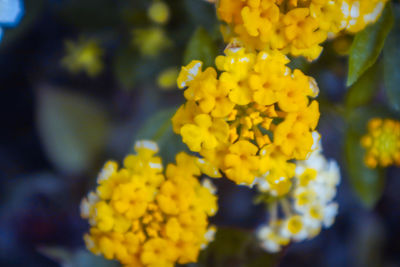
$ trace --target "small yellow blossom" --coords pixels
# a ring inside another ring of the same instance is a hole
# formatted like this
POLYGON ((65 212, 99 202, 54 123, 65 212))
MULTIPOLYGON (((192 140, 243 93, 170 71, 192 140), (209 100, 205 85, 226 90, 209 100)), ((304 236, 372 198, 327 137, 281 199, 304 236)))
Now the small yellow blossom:
POLYGON ((366 165, 371 168, 375 168, 378 166, 386 167, 390 165, 395 165, 400 166, 400 122, 391 119, 387 119, 373 118, 368 123, 368 133, 362 137, 361 142, 362 146, 366 149, 365 162, 366 165))
MULTIPOLYGON (((337 203, 333 202, 336 192, 336 188, 340 181, 340 172, 337 164, 334 160, 329 161, 322 155, 322 151, 319 144, 319 135, 314 134, 314 146, 316 147, 307 160, 295 162, 295 172, 288 174, 291 176, 286 176, 286 181, 290 181, 288 190, 285 195, 279 194, 273 186, 274 182, 263 179, 257 179, 255 183, 261 193, 279 197, 274 200, 266 202, 269 208, 269 222, 260 226, 257 232, 257 236, 261 243, 262 248, 269 252, 277 252, 291 241, 300 241, 314 237, 320 232, 322 227, 330 227, 333 223, 336 216, 338 207, 337 203), (278 206, 283 212, 278 212, 278 206)), ((285 180, 285 173, 281 178, 285 180)))
POLYGON ((76 42, 70 41, 66 41, 65 46, 66 50, 66 54, 62 61, 62 65, 72 73, 86 72, 89 76, 93 77, 99 74, 103 70, 104 66, 102 61, 102 57, 104 53, 103 49, 101 48, 96 40, 88 39, 81 39, 76 42))
POLYGON ((179 72, 178 68, 174 67, 171 67, 166 69, 160 73, 157 79, 157 83, 160 88, 166 90, 176 88, 176 81, 178 77, 179 72))
POLYGON ((169 16, 170 14, 168 5, 161 1, 155 1, 155 2, 151 4, 150 8, 148 10, 148 15, 150 19, 156 23, 163 24, 164 24, 168 22, 169 16))
POLYGON ((133 37, 132 44, 138 48, 141 54, 152 57, 156 56, 164 50, 172 45, 171 40, 167 36, 163 28, 157 27, 151 27, 149 28, 137 29, 133 30, 133 37))
MULTIPOLYGON (((119 168, 115 162, 107 162, 97 178, 98 186, 96 192, 89 193, 87 198, 83 199, 81 206, 81 216, 89 221, 91 227, 89 233, 83 236, 88 249, 95 254, 101 254, 108 259, 116 259, 126 266, 173 266, 177 263, 184 264, 197 261, 199 251, 207 246, 213 239, 214 227, 209 225, 208 218, 216 213, 218 208, 215 194, 216 190, 209 180, 204 180, 201 184, 197 178, 201 173, 200 169, 207 165, 205 161, 181 152, 176 157, 176 164, 169 164, 164 173, 160 157, 155 156, 158 150, 157 144, 150 141, 138 141, 135 146, 136 154, 129 155, 125 158, 123 167, 119 168)), ((214 173, 215 178, 219 175, 214 173)))
POLYGON ((319 118, 318 102, 309 100, 318 95, 318 89, 314 79, 305 75, 299 70, 292 71, 286 64, 290 63, 288 58, 278 51, 248 52, 242 47, 230 46, 225 51, 225 55, 216 57, 216 65, 220 74, 212 67, 202 70, 202 61, 193 61, 182 69, 177 80, 179 88, 185 89, 184 94, 187 102, 180 107, 172 119, 174 131, 182 136, 183 142, 187 144, 190 150, 197 152, 208 162, 220 170, 230 179, 239 184, 251 185, 256 177, 260 177, 266 173, 273 187, 281 194, 285 194, 290 187, 290 180, 280 180, 282 173, 288 174, 295 171, 289 161, 295 159, 304 160, 312 150, 313 139, 312 132, 317 125, 319 118))
POLYGON ((245 47, 258 50, 273 49, 281 50, 285 54, 289 53, 295 56, 303 56, 310 60, 316 59, 320 54, 322 50, 321 44, 330 36, 334 36, 343 30, 352 33, 359 32, 369 24, 375 22, 379 17, 385 5, 388 0, 333 0, 288 1, 266 0, 219 0, 217 4, 217 12, 220 19, 227 24, 221 28, 226 42, 230 43, 236 37, 242 41, 245 47))

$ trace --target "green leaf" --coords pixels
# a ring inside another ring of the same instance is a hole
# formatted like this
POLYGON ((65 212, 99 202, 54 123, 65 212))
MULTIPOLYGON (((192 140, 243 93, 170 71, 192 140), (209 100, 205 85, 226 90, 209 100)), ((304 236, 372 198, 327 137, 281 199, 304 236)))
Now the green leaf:
POLYGON ((101 105, 92 99, 82 95, 54 88, 48 86, 40 89, 38 93, 37 118, 38 128, 44 149, 52 163, 63 172, 70 173, 78 173, 88 169, 95 163, 105 144, 108 136, 109 125, 108 117, 101 105))
POLYGON ((365 150, 361 147, 360 142, 361 135, 358 134, 350 130, 347 134, 345 144, 345 153, 348 172, 350 182, 357 195, 361 201, 366 207, 373 208, 382 195, 385 180, 382 174, 382 170, 378 169, 370 169, 365 165, 364 160, 365 150))
POLYGON ((390 1, 386 6, 377 22, 370 25, 356 35, 350 50, 349 66, 347 82, 347 86, 351 86, 356 81, 357 81, 362 74, 375 63, 383 48, 385 40, 393 25, 394 19, 390 1))
POLYGON ((385 88, 389 104, 394 109, 398 111, 400 110, 400 73, 399 69, 400 55, 400 50, 399 46, 400 42, 400 7, 395 5, 394 12, 395 10, 396 20, 395 25, 392 31, 389 35, 387 39, 383 50, 384 68, 384 76, 385 88))
POLYGON ((390 117, 392 116, 391 112, 382 107, 370 106, 357 109, 352 112, 348 118, 348 127, 345 138, 345 156, 347 173, 351 184, 356 194, 360 200, 366 207, 373 208, 376 203, 380 198, 383 192, 385 180, 384 170, 379 168, 373 169, 367 167, 364 162, 365 150, 361 145, 360 141, 363 135, 365 135, 367 131, 367 124, 370 119, 376 117, 390 117))
POLYGON ((173 132, 171 118, 175 113, 178 108, 174 107, 159 111, 150 117, 138 131, 135 135, 135 141, 144 139, 148 140, 152 140, 158 143, 160 150, 160 156, 162 157, 164 164, 174 162, 176 154, 182 151, 187 151, 186 146, 182 142, 180 136, 179 136, 173 132))
POLYGON ((218 22, 216 14, 215 6, 211 4, 206 1, 190 0, 184 0, 183 3, 185 13, 190 21, 192 25, 200 26, 204 27, 209 30, 218 25, 218 22))
POLYGON ((118 50, 115 55, 113 63, 113 68, 114 74, 119 82, 126 88, 130 89, 134 86, 137 79, 136 71, 137 65, 136 63, 138 58, 130 47, 126 46, 118 50))
POLYGON ((58 9, 58 14, 63 20, 69 24, 82 29, 87 30, 92 30, 99 29, 103 30, 111 27, 116 28, 120 26, 119 17, 120 13, 118 8, 118 4, 113 0, 87 0, 83 1, 79 0, 71 0, 67 1, 64 1, 60 4, 64 5, 58 9))
MULTIPOLYGON (((200 266, 217 266, 215 267, 231 266, 232 261, 233 262, 237 263, 241 262, 245 262, 246 258, 246 253, 249 246, 254 240, 251 232, 247 232, 243 231, 243 230, 225 227, 218 227, 216 234, 215 239, 207 248, 201 255, 199 261, 202 265, 200 266)), ((242 265, 236 265, 239 266, 244 266, 242 265)))
POLYGON ((366 71, 348 90, 345 99, 347 108, 353 108, 364 105, 370 102, 378 90, 380 74, 381 65, 377 63, 366 71))
POLYGON ((201 60, 204 64, 205 67, 214 66, 214 61, 218 53, 217 47, 211 37, 205 29, 200 26, 195 32, 191 38, 188 44, 184 53, 184 65, 189 64, 191 60, 201 60))
POLYGON ((234 266, 263 267, 276 266, 281 255, 277 254, 269 254, 262 250, 257 239, 252 231, 246 231, 246 230, 220 226, 217 230, 215 239, 205 250, 201 252, 197 266, 213 266, 217 267, 234 266))
POLYGON ((86 267, 90 266, 103 267, 116 267, 121 265, 115 261, 107 260, 101 256, 97 256, 93 254, 86 250, 82 249, 75 251, 71 251, 64 248, 56 247, 39 247, 38 250, 40 253, 55 261, 61 265, 59 266, 68 267, 86 267))

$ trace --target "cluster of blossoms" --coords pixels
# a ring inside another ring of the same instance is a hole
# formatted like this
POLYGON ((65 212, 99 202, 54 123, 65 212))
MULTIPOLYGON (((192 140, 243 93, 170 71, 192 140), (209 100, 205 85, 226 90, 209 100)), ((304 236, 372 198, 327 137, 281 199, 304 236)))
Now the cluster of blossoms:
MULTIPOLYGON (((322 154, 322 150, 319 144, 307 160, 295 162, 296 167, 292 185, 290 189, 290 193, 283 197, 269 199, 269 223, 261 226, 257 232, 257 235, 262 247, 267 251, 272 252, 276 252, 280 250, 282 246, 287 245, 291 240, 298 241, 315 237, 320 231, 322 227, 330 227, 333 223, 337 213, 338 205, 332 201, 336 194, 336 187, 340 181, 340 172, 337 163, 332 160, 328 161, 322 154)), ((261 183, 257 187, 262 193, 271 198, 268 190, 268 185, 261 183)))
POLYGON ((224 173, 226 177, 240 184, 250 185, 254 182, 255 178, 263 175, 273 185, 272 189, 279 195, 286 194, 290 186, 290 180, 281 177, 293 177, 294 167, 288 160, 304 160, 308 155, 313 144, 312 132, 317 125, 319 118, 319 109, 317 101, 310 101, 310 97, 316 97, 319 91, 314 79, 305 75, 298 69, 293 71, 285 65, 290 62, 287 57, 278 51, 262 52, 258 53, 246 52, 244 48, 238 48, 228 47, 225 51, 226 56, 217 56, 216 63, 220 76, 212 66, 202 71, 202 61, 192 61, 188 66, 183 67, 178 78, 178 87, 187 88, 184 93, 187 102, 180 107, 172 119, 174 131, 182 136, 183 142, 187 144, 190 150, 199 153, 208 162, 224 173))
POLYGON ((66 56, 62 60, 62 65, 68 70, 73 73, 86 72, 89 76, 93 77, 101 73, 104 67, 102 59, 104 52, 97 41, 93 39, 88 39, 82 38, 75 42, 70 40, 66 41, 65 45, 66 51, 66 56))
POLYGON ((334 36, 343 30, 352 33, 360 31, 367 25, 376 21, 381 13, 387 0, 220 0, 217 5, 218 17, 228 25, 222 27, 225 41, 230 42, 233 38, 238 37, 248 49, 262 50, 267 49, 277 49, 286 54, 290 53, 295 56, 303 55, 310 60, 317 58, 322 50, 321 44, 329 37, 334 36))
POLYGON ((198 256, 199 250, 204 248, 212 240, 215 229, 208 222, 208 216, 214 215, 217 209, 215 189, 208 179, 201 184, 197 178, 201 173, 202 161, 183 152, 176 156, 176 164, 168 164, 164 175, 161 159, 154 154, 159 150, 155 143, 148 141, 140 141, 135 144, 136 155, 129 155, 125 158, 123 168, 118 168, 117 163, 111 161, 106 163, 97 180, 98 186, 95 192, 91 192, 81 203, 81 217, 88 219, 91 226, 90 233, 84 237, 88 249, 95 254, 102 254, 108 259, 116 259, 126 266, 143 266, 162 267, 173 266, 176 262, 180 264, 195 262, 198 256))
POLYGON ((368 133, 362 137, 361 142, 362 146, 366 149, 366 154, 364 159, 367 166, 371 168, 375 168, 379 165, 383 167, 386 167, 393 164, 399 166, 400 166, 400 122, 390 119, 372 118, 368 123, 368 133))
POLYGON ((165 30, 162 26, 168 23, 170 15, 169 7, 164 2, 155 0, 151 4, 147 12, 148 17, 155 25, 144 28, 137 28, 132 31, 133 35, 132 44, 139 49, 139 51, 143 56, 153 57, 157 56, 161 52, 166 49, 172 45, 172 41, 168 37, 165 30))

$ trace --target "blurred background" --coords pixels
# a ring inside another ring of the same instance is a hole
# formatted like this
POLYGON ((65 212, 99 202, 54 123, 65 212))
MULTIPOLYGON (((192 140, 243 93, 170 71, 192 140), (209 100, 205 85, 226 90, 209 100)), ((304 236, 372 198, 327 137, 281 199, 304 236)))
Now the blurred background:
MULTIPOLYGON (((222 53, 224 46, 213 6, 203 0, 164 0, 165 5, 154 6, 151 0, 24 0, 25 12, 19 25, 6 28, 0 47, 0 106, 1 110, 0 155, 0 266, 118 266, 86 252, 82 238, 89 225, 79 216, 79 203, 88 191, 94 188, 96 175, 107 159, 120 161, 131 151, 134 140, 139 138, 158 139, 164 163, 172 161, 175 153, 186 148, 170 128, 169 119, 183 100, 182 92, 176 88, 175 81, 180 66, 195 58, 204 60, 206 65, 212 65, 216 54, 222 53)), ((343 36, 336 41, 326 43, 322 57, 312 64, 298 58, 290 63, 316 78, 320 87, 321 117, 319 126, 325 155, 338 161, 342 172, 342 181, 338 189, 339 214, 335 224, 312 240, 290 245, 283 252, 273 255, 262 252, 252 238, 250 232, 266 219, 264 207, 252 204, 256 192, 223 179, 217 180, 220 210, 212 221, 220 228, 216 240, 201 256, 200 263, 193 266, 400 266, 400 170, 396 167, 377 171, 364 180, 366 170, 361 161, 347 161, 351 153, 359 153, 358 144, 359 136, 364 133, 366 120, 377 114, 397 116, 386 108, 386 99, 382 88, 381 59, 353 88, 346 88, 347 52, 352 40, 350 36, 343 36), (346 173, 353 173, 351 180, 346 173)))

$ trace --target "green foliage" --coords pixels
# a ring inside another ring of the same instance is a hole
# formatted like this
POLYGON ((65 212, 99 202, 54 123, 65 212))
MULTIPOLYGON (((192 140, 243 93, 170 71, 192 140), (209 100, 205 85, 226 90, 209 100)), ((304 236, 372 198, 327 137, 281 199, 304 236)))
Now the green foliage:
POLYGON ((118 6, 115 0, 87 0, 83 1, 79 0, 71 0, 66 2, 65 6, 60 11, 60 16, 69 24, 80 28, 86 30, 101 29, 107 27, 118 27, 119 17, 118 6))
POLYGON ((103 267, 116 267, 121 265, 115 261, 106 260, 103 256, 97 256, 84 249, 79 250, 75 251, 70 251, 66 249, 57 247, 39 247, 39 252, 60 264, 60 266, 67 267, 86 267, 90 266, 103 267))
POLYGON ((384 185, 384 178, 381 170, 377 169, 371 169, 366 166, 363 159, 365 152, 363 148, 361 147, 360 142, 361 135, 360 135, 353 131, 349 130, 347 133, 345 145, 345 153, 348 171, 350 182, 357 195, 363 204, 367 207, 372 208, 380 198, 383 191, 384 185))
POLYGON ((174 162, 176 154, 181 151, 185 151, 186 149, 185 145, 182 142, 180 137, 173 132, 171 118, 175 113, 177 109, 176 107, 172 107, 157 112, 149 118, 146 121, 142 127, 138 130, 134 136, 134 143, 138 140, 144 139, 151 140, 157 142, 160 149, 160 154, 163 160, 164 164, 174 162))
POLYGON ((184 53, 184 57, 183 61, 184 65, 189 64, 191 60, 199 60, 203 61, 205 67, 212 66, 214 65, 214 60, 218 54, 218 50, 216 45, 207 31, 204 28, 200 27, 195 31, 188 44, 184 53))
POLYGON ((38 128, 43 145, 49 159, 57 168, 66 173, 78 173, 93 165, 101 152, 107 139, 109 127, 108 117, 105 111, 99 103, 89 98, 82 95, 50 87, 42 87, 38 93, 37 118, 38 128))
POLYGON ((218 24, 217 18, 216 15, 215 7, 209 3, 205 1, 191 0, 183 0, 183 4, 185 9, 185 12, 189 18, 193 23, 193 25, 197 26, 201 26, 209 30, 213 28, 214 26, 218 24))
POLYGON ((116 77, 123 87, 128 88, 132 88, 136 81, 137 77, 136 73, 137 67, 137 56, 131 48, 128 46, 120 49, 116 52, 114 59, 113 66, 113 70, 116 77))
POLYGON ((372 99, 378 90, 380 78, 380 74, 381 64, 376 63, 363 74, 348 90, 345 100, 346 107, 349 109, 361 106, 369 103, 372 99))
POLYGON ((383 48, 385 40, 393 25, 394 21, 393 13, 390 2, 388 3, 383 11, 381 16, 376 23, 370 25, 356 35, 350 50, 348 75, 347 82, 347 86, 351 86, 356 81, 357 81, 362 74, 375 63, 383 48))
POLYGON ((394 27, 392 31, 389 35, 387 39, 383 50, 384 66, 384 74, 385 88, 389 103, 392 108, 400 112, 400 73, 399 69, 400 57, 400 47, 399 49, 400 41, 400 6, 395 6, 394 10, 396 19, 394 27))
POLYGON ((200 254, 199 262, 193 266, 203 267, 212 266, 216 267, 235 266, 262 267, 276 266, 279 254, 268 254, 261 250, 257 240, 253 232, 237 229, 225 227, 218 227, 214 241, 210 243, 206 250, 200 254))
POLYGON ((377 117, 386 117, 391 115, 387 111, 381 108, 374 108, 371 107, 367 108, 356 109, 348 118, 349 124, 345 138, 345 157, 347 170, 349 179, 352 186, 359 199, 366 207, 373 208, 382 195, 385 182, 385 177, 383 169, 372 169, 367 167, 364 162, 365 151, 360 144, 361 137, 366 133, 366 125, 370 118, 377 117))

